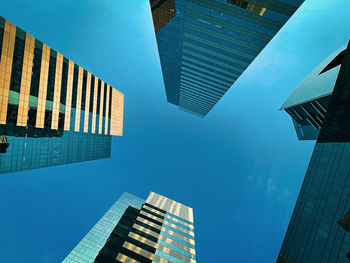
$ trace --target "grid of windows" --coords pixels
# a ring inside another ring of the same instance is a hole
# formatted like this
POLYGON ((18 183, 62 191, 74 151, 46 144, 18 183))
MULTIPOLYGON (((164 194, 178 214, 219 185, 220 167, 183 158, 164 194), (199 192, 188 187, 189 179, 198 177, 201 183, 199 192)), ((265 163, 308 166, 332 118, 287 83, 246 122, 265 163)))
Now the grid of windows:
POLYGON ((78 244, 63 261, 63 263, 74 263, 78 262, 85 263, 92 263, 95 259, 99 252, 104 246, 107 240, 118 223, 122 217, 124 213, 128 207, 133 207, 139 210, 144 202, 145 201, 137 197, 127 193, 124 193, 118 200, 107 212, 99 221, 78 244))
MULTIPOLYGON (((170 221, 165 221, 168 212, 143 200, 128 194, 124 194, 67 257, 62 263, 79 262, 99 263, 116 262, 139 262, 144 263, 161 262, 196 263, 195 254, 193 233, 191 237, 192 242, 187 243, 183 240, 188 238, 182 235, 174 236, 174 231, 170 234, 166 231, 163 235, 163 230, 167 231, 164 224, 170 221), (130 200, 135 199, 133 204, 130 200), (177 239, 181 242, 176 241, 177 239)), ((193 223, 183 218, 178 214, 172 216, 177 216, 182 223, 178 223, 177 227, 182 226, 181 229, 185 229, 187 224, 192 226, 189 232, 193 231, 193 223)), ((162 200, 167 202, 168 198, 162 197, 162 200)), ((181 211, 181 204, 177 203, 178 207, 181 211)), ((148 198, 155 196, 152 192, 148 198)), ((156 198, 161 198, 158 194, 156 198)))
POLYGON ((342 64, 321 130, 300 192, 298 198, 277 262, 279 263, 292 262, 347 262, 350 249, 350 236, 344 224, 350 210, 350 124, 350 41, 345 52, 342 64))
POLYGON ((209 112, 267 44, 277 33, 304 0, 278 1, 266 1, 263 6, 240 0, 179 0, 157 1, 150 0, 162 69, 168 102, 178 105, 180 109, 200 117, 205 117, 209 112))
POLYGON ((8 104, 10 87, 11 74, 8 73, 12 71, 13 55, 15 42, 16 30, 16 26, 7 21, 3 22, 3 37, 1 49, 0 73, 0 124, 6 124, 8 104))
MULTIPOLYGON (((80 135, 80 133, 93 133, 105 136, 105 154, 100 153, 96 155, 97 160, 101 156, 110 157, 110 151, 111 135, 122 135, 123 101, 118 99, 118 103, 112 103, 114 89, 106 83, 100 80, 76 64, 6 20, 0 16, 0 136, 6 136, 10 143, 7 152, 0 155, 0 163, 8 162, 12 164, 1 169, 0 173, 19 171, 26 167, 35 168, 35 165, 23 165, 23 160, 36 159, 37 156, 29 157, 15 148, 23 144, 32 146, 36 141, 41 148, 44 142, 48 142, 47 149, 53 150, 54 156, 50 152, 47 162, 42 166, 48 166, 63 163, 59 161, 52 162, 52 158, 56 160, 55 154, 70 156, 68 151, 57 145, 64 145, 68 142, 91 140, 91 151, 98 153, 102 148, 95 143, 92 135, 80 135), (18 161, 18 166, 12 163, 18 161), (118 125, 111 126, 112 122, 118 125), (47 139, 38 139, 47 136, 47 139), (67 137, 72 137, 72 141, 67 137), (74 135, 73 131, 78 134, 74 135), (38 140, 30 140, 34 138, 38 140)), ((72 158, 76 161, 83 161, 90 160, 89 154, 84 154, 78 158, 72 158)), ((67 163, 71 162, 68 157, 60 158, 67 163)), ((39 168, 43 165, 36 163, 39 168)))

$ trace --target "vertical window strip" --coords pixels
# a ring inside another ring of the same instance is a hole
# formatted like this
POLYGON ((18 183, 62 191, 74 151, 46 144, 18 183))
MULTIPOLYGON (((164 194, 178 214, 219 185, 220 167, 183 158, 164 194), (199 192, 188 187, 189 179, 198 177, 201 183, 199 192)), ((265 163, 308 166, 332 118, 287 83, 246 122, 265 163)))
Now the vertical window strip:
POLYGON ((97 105, 97 101, 98 85, 99 81, 97 77, 95 77, 94 86, 93 107, 92 124, 92 128, 91 132, 94 134, 96 130, 96 117, 97 105))
POLYGON ((106 108, 107 110, 106 106, 107 92, 108 85, 106 84, 108 83, 104 83, 104 89, 103 104, 103 115, 105 118, 106 114, 106 108))
POLYGON ((56 130, 58 130, 59 117, 60 107, 60 100, 62 81, 62 73, 63 61, 63 57, 61 54, 57 53, 57 57, 55 77, 54 92, 53 102, 52 111, 52 118, 51 129, 56 130))
POLYGON ((0 16, 0 62, 1 60, 1 55, 2 51, 3 39, 4 31, 5 23, 5 19, 0 16))
POLYGON ((47 93, 48 75, 49 67, 50 53, 50 49, 51 48, 44 44, 43 45, 42 57, 40 74, 39 89, 38 96, 37 115, 35 128, 44 128, 44 119, 45 115, 46 97, 47 93))
POLYGON ((37 113, 38 99, 39 89, 40 79, 41 65, 42 59, 43 43, 36 39, 35 38, 34 45, 34 54, 32 71, 30 87, 30 93, 29 108, 27 126, 33 129, 36 125, 37 113))
POLYGON ((13 55, 15 42, 16 26, 6 20, 5 23, 3 37, 1 54, 0 69, 0 124, 6 124, 7 112, 8 103, 9 97, 10 84, 10 80, 12 69, 13 55))
POLYGON ((74 68, 74 64, 73 62, 69 60, 68 69, 67 91, 66 101, 65 114, 65 122, 64 129, 65 131, 69 131, 70 129, 71 109, 72 99, 73 81, 74 68))
POLYGON ((65 105, 66 105, 67 88, 68 78, 68 71, 69 61, 67 58, 63 57, 62 66, 62 72, 61 87, 60 104, 65 105))
POLYGON ((54 94, 55 86, 55 80, 57 56, 57 52, 51 49, 50 50, 49 66, 48 73, 47 87, 46 100, 45 108, 44 123, 44 128, 50 129, 52 122, 52 106, 54 94))
POLYGON ((80 124, 81 110, 82 92, 83 73, 83 67, 82 69, 79 65, 78 78, 77 89, 76 108, 75 130, 75 132, 79 132, 80 130, 80 124))
POLYGON ((92 114, 93 110, 94 98, 95 82, 95 76, 91 74, 91 82, 90 97, 90 101, 89 110, 92 114))
POLYGON ((112 95, 113 89, 110 85, 109 92, 110 96, 109 101, 109 110, 108 115, 109 119, 108 126, 108 134, 112 134, 110 133, 111 121, 111 117, 112 101, 112 95))
POLYGON ((68 74, 68 69, 69 61, 67 58, 63 57, 62 62, 62 69, 61 88, 60 101, 59 108, 60 106, 59 115, 58 128, 61 132, 64 128, 65 123, 66 105, 67 90, 68 74), (64 113, 62 112, 63 110, 64 108, 64 113), (61 112, 61 108, 62 106, 62 110, 61 112))
POLYGON ((99 119, 99 126, 98 133, 101 134, 102 134, 103 118, 104 99, 104 95, 105 85, 104 81, 101 81, 100 102, 99 119))
POLYGON ((11 100, 9 100, 7 111, 7 118, 6 123, 15 126, 17 122, 18 116, 18 109, 20 89, 21 88, 22 72, 24 56, 25 44, 26 33, 22 30, 20 28, 16 28, 16 32, 14 49, 12 63, 12 68, 10 84, 10 89, 9 93, 11 100), (11 96, 11 92, 14 96, 11 96))
POLYGON ((71 130, 75 131, 75 124, 77 111, 76 109, 77 97, 78 83, 79 67, 78 65, 74 63, 73 77, 72 96, 71 113, 74 112, 72 115, 70 120, 71 130))
MULTIPOLYGON (((40 82, 41 63, 42 61, 43 43, 36 39, 35 40, 34 54, 33 65, 32 73, 31 84, 30 95, 37 98, 38 97, 40 82)), ((36 105, 32 105, 36 108, 38 106, 36 105)))
POLYGON ((72 98, 72 103, 71 107, 74 108, 76 108, 77 98, 78 82, 79 70, 79 66, 75 64, 74 65, 73 81, 72 98))
POLYGON ((89 72, 87 72, 87 76, 86 91, 86 98, 85 107, 84 124, 84 132, 87 133, 88 131, 89 124, 90 106, 90 101, 91 81, 91 73, 89 72))
POLYGON ((82 93, 81 106, 81 110, 85 111, 86 105, 86 99, 87 83, 87 71, 83 69, 83 74, 82 89, 82 93))
POLYGON ((25 47, 22 71, 22 75, 19 101, 18 112, 17 122, 17 126, 25 127, 27 125, 29 105, 29 101, 31 81, 33 64, 34 50, 35 38, 26 33, 25 47))
POLYGON ((104 83, 104 87, 103 104, 103 120, 101 129, 101 133, 104 134, 105 134, 105 128, 106 124, 108 121, 106 117, 106 109, 107 109, 106 105, 108 84, 106 83, 104 83))
POLYGON ((25 46, 26 33, 22 30, 20 28, 16 28, 15 46, 14 47, 13 60, 10 85, 10 90, 18 93, 20 92, 21 82, 21 78, 23 65, 25 46))
POLYGON ((110 85, 107 85, 106 94, 107 92, 106 101, 106 108, 105 106, 106 111, 105 124, 105 129, 104 134, 107 135, 108 133, 109 119, 110 103, 110 85))
POLYGON ((97 99, 97 103, 96 108, 97 106, 96 113, 96 132, 97 134, 99 130, 98 126, 99 122, 100 111, 101 97, 101 81, 99 78, 98 82, 97 99))

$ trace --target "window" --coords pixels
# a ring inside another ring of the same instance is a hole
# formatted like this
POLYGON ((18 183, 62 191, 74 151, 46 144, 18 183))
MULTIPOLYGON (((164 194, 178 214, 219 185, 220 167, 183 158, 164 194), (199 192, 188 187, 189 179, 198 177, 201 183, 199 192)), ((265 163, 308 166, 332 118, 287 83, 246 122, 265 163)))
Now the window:
POLYGON ((254 4, 252 4, 242 0, 227 0, 227 3, 235 5, 239 7, 255 13, 261 16, 265 13, 266 9, 266 8, 258 6, 254 4))

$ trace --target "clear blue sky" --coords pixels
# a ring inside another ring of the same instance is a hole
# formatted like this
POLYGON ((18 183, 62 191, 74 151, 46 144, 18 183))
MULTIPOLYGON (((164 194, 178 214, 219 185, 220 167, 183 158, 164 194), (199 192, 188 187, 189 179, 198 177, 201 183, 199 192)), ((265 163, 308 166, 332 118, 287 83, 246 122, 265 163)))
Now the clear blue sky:
POLYGON ((297 84, 323 59, 348 40, 350 33, 350 0, 307 0, 297 12, 205 119, 200 119, 180 111, 166 101, 151 15, 147 0, 30 0, 0 0, 0 15, 4 17, 112 85, 125 94, 125 116, 124 137, 114 137, 112 159, 4 175, 0 175, 0 250, 1 260, 10 263, 48 263, 61 261, 117 199, 125 191, 144 198, 153 191, 194 207, 197 255, 198 262, 270 263, 276 260, 315 142, 298 142, 290 118, 278 109, 297 84))

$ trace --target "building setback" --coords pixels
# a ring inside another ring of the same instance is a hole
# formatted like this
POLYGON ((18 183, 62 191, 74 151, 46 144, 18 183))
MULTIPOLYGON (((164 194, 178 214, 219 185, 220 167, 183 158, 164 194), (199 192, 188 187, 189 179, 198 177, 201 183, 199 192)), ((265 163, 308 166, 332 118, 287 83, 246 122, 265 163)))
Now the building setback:
POLYGON ((350 43, 343 53, 335 84, 317 140, 294 210, 277 261, 279 263, 320 263, 337 263, 348 262, 350 258, 350 162, 350 43))
POLYGON ((85 263, 104 263, 131 262, 150 263, 155 262, 162 263, 179 262, 192 263, 196 262, 195 255, 194 229, 193 222, 193 209, 158 194, 151 192, 146 201, 130 194, 124 193, 118 200, 78 244, 63 261, 63 263, 74 263, 78 262, 85 263))
POLYGON ((299 141, 300 140, 317 140, 319 133, 324 121, 334 88, 345 53, 346 45, 344 45, 332 54, 316 67, 300 84, 293 92, 284 103, 280 109, 281 110, 285 110, 292 118, 299 141))
POLYGON ((124 95, 113 88, 108 84, 6 20, 0 16, 0 173, 4 173, 98 159, 111 157, 111 151, 112 135, 122 136, 124 95))
POLYGON ((200 117, 204 118, 220 99, 282 27, 305 0, 291 0, 287 1, 269 0, 156 0, 150 0, 153 19, 166 92, 167 101, 173 104, 178 105, 180 109, 200 117))

